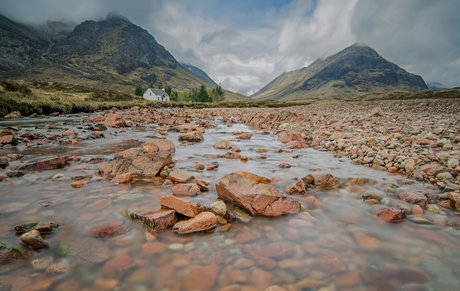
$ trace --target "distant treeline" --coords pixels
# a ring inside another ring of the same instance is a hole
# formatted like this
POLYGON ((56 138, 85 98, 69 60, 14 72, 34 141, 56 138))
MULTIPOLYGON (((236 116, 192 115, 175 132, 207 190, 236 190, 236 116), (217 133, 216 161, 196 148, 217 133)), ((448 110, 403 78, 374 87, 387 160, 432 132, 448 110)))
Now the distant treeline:
MULTIPOLYGON (((171 87, 167 86, 163 89, 170 97, 170 101, 187 102, 212 102, 214 103, 223 101, 225 98, 225 91, 219 85, 211 89, 207 90, 204 84, 202 84, 199 89, 186 90, 182 93, 173 91, 171 87)), ((137 86, 134 93, 137 96, 142 96, 148 88, 144 88, 140 86, 137 86)), ((163 88, 158 87, 159 90, 163 88)))

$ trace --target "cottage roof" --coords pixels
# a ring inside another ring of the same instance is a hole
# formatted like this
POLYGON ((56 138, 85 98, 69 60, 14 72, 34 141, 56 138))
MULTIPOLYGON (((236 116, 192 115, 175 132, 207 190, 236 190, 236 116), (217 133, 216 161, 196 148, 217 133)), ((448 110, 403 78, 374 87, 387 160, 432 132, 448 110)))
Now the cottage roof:
POLYGON ((161 89, 149 88, 155 95, 159 95, 159 96, 163 95, 165 96, 169 96, 165 91, 161 89))

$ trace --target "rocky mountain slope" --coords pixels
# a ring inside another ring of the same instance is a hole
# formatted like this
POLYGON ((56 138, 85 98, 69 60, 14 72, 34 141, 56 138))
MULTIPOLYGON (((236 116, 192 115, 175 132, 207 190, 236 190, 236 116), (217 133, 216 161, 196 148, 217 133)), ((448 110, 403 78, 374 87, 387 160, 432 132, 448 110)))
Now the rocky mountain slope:
MULTIPOLYGON (((0 72, 0 78, 6 78, 14 80, 59 82, 105 89, 117 90, 129 94, 133 93, 134 87, 138 85, 145 86, 170 86, 177 92, 198 88, 203 84, 209 89, 215 86, 197 77, 193 72, 179 64, 174 57, 145 30, 117 13, 110 13, 104 21, 96 21, 88 20, 76 26, 71 30, 71 24, 49 23, 36 28, 30 28, 16 23, 4 17, 0 18, 0 66, 6 72, 0 72)), ((250 99, 240 94, 229 92, 225 95, 227 100, 244 99, 250 99)))
POLYGON ((0 14, 0 70, 8 70, 28 67, 32 65, 35 61, 39 60, 43 52, 49 45, 44 35, 35 29, 34 28, 17 23, 7 18, 0 14))
POLYGON ((269 99, 281 101, 300 100, 314 98, 320 99, 337 98, 349 98, 374 93, 379 93, 395 91, 412 92, 427 90, 427 86, 421 77, 410 73, 383 58, 373 49, 368 46, 355 44, 338 53, 323 59, 318 59, 306 68, 284 73, 275 79, 251 97, 257 100, 265 100, 269 99))
POLYGON ((194 73, 194 75, 203 80, 209 83, 214 86, 217 86, 217 83, 216 83, 202 70, 190 64, 183 63, 181 62, 180 64, 194 73))

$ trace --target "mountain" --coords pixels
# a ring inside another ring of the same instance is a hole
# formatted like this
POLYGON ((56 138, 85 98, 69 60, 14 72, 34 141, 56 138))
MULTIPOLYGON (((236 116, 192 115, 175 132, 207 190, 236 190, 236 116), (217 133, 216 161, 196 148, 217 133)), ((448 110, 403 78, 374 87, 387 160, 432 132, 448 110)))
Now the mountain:
POLYGON ((429 82, 428 81, 427 86, 429 90, 434 90, 448 88, 448 87, 438 82, 429 82))
MULTIPOLYGON (((117 13, 109 13, 105 20, 99 21, 89 20, 77 25, 54 22, 49 22, 36 28, 28 27, 14 22, 2 16, 0 20, 0 67, 8 71, 0 72, 0 78, 6 78, 14 80, 59 82, 105 89, 117 90, 131 95, 137 85, 145 86, 169 86, 176 92, 198 88, 203 84, 209 89, 215 86, 195 76, 193 72, 179 64, 174 57, 145 30, 117 13)), ((246 99, 250 98, 240 94, 228 92, 225 100, 246 99)))
POLYGON ((48 49, 49 44, 44 35, 35 29, 31 27, 17 23, 7 18, 0 14, 0 70, 8 70, 28 67, 32 65, 35 61, 39 60, 44 50, 48 49))
POLYGON ((374 49, 364 45, 355 44, 325 59, 318 59, 306 68, 284 73, 279 76, 251 97, 257 100, 264 100, 269 99, 281 101, 286 101, 308 99, 347 98, 374 93, 380 93, 393 91, 414 92, 428 89, 423 79, 419 76, 409 73, 395 64, 388 61, 379 55, 374 49))
POLYGON ((216 84, 205 72, 198 68, 190 64, 188 64, 180 62, 180 64, 191 71, 194 75, 203 80, 209 83, 214 86, 217 86, 217 82, 216 84))

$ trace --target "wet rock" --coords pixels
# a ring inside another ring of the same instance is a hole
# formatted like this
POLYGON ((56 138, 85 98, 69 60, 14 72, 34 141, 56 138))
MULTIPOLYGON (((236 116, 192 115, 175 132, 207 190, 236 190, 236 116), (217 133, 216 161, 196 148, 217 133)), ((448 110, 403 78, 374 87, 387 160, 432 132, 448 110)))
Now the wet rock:
POLYGON ((241 156, 240 160, 241 158, 241 161, 248 161, 249 159, 249 157, 245 155, 241 156))
POLYGON ((19 142, 17 140, 13 135, 6 135, 1 137, 0 138, 0 145, 10 145, 14 146, 18 145, 19 142))
POLYGON ((308 289, 312 288, 316 288, 324 286, 326 286, 328 283, 324 281, 308 278, 306 279, 304 279, 296 283, 296 286, 299 288, 308 288, 308 289))
POLYGON ((7 155, 8 159, 13 160, 18 160, 22 158, 23 156, 21 154, 11 153, 13 154, 9 154, 7 155))
POLYGON ((158 147, 153 140, 151 140, 146 142, 142 144, 141 143, 141 147, 149 153, 154 153, 159 151, 159 149, 158 147))
POLYGON ((32 251, 13 246, 8 244, 0 243, 0 274, 4 273, 16 268, 24 265, 26 261, 22 259, 27 259, 32 255, 32 251))
POLYGON ((346 270, 347 269, 343 261, 343 258, 337 253, 333 251, 329 250, 324 250, 324 249, 318 251, 315 261, 314 260, 313 265, 317 267, 319 270, 330 274, 334 274, 342 272, 346 270))
POLYGON ((453 176, 448 172, 442 172, 444 173, 440 173, 436 175, 436 178, 440 180, 453 179, 453 176))
POLYGON ((216 161, 209 163, 206 168, 206 170, 217 170, 219 166, 218 162, 216 161))
POLYGON ((109 127, 113 127, 118 128, 123 127, 127 124, 126 123, 119 114, 114 113, 110 113, 112 114, 109 114, 103 123, 104 126, 109 127))
POLYGON ((227 140, 222 140, 220 141, 219 141, 213 144, 213 147, 217 149, 232 149, 233 147, 233 145, 227 140))
POLYGON ((112 279, 119 278, 129 273, 136 265, 132 258, 128 255, 121 255, 111 259, 104 264, 101 269, 102 276, 105 278, 112 279))
POLYGON ((207 266, 199 267, 184 275, 182 279, 183 290, 197 290, 208 291, 212 289, 217 279, 217 277, 220 271, 219 267, 215 265, 209 265, 207 266))
POLYGON ((200 213, 206 210, 206 207, 204 206, 200 203, 196 204, 186 200, 172 196, 164 196, 160 198, 160 205, 163 207, 174 210, 178 213, 188 217, 194 217, 198 215, 200 213))
POLYGON ((380 201, 387 196, 387 194, 381 191, 375 190, 369 190, 362 194, 363 199, 367 200, 370 199, 374 199, 380 201))
POLYGON ((331 174, 327 173, 320 173, 322 174, 317 174, 313 175, 314 179, 313 184, 316 188, 323 189, 332 189, 340 187, 339 183, 331 174))
POLYGON ((291 165, 288 163, 284 162, 278 165, 280 166, 277 167, 284 168, 291 168, 291 165))
POLYGON ((413 204, 417 204, 423 206, 421 207, 425 207, 428 201, 428 200, 425 193, 421 191, 412 191, 400 195, 400 199, 408 203, 413 204))
POLYGON ((171 163, 171 154, 166 152, 149 153, 145 150, 141 148, 132 148, 117 154, 116 159, 112 166, 112 171, 111 169, 110 175, 114 176, 122 174, 130 173, 134 176, 145 176, 150 177, 158 175, 161 170, 168 164, 171 163))
POLYGON ((71 265, 67 263, 59 262, 49 266, 46 270, 45 273, 52 276, 58 276, 67 273, 71 270, 71 265))
POLYGON ((175 210, 166 210, 162 209, 160 210, 149 210, 132 212, 128 212, 129 217, 141 220, 143 224, 153 229, 164 229, 168 227, 172 226, 177 222, 177 218, 175 210))
POLYGON ((205 166, 202 164, 196 164, 194 168, 195 169, 201 171, 205 169, 205 166))
POLYGON ((197 178, 196 183, 202 192, 203 191, 209 191, 210 189, 209 184, 210 186, 210 183, 197 178))
POLYGON ((268 257, 267 255, 254 245, 249 244, 244 246, 244 251, 247 257, 248 258, 254 261, 257 265, 263 269, 269 270, 275 268, 277 265, 276 261, 268 257))
POLYGON ((202 231, 208 230, 217 226, 217 218, 214 213, 208 212, 207 211, 201 213, 190 219, 176 223, 173 227, 172 231, 179 234, 185 234, 202 231))
POLYGON ((142 249, 144 254, 149 254, 160 253, 164 252, 167 248, 167 245, 163 243, 159 242, 149 242, 142 245, 142 249))
POLYGON ((271 179, 269 178, 263 177, 249 172, 243 171, 238 170, 233 172, 236 173, 245 177, 253 180, 259 183, 265 183, 263 184, 271 183, 271 179))
POLYGON ((64 242, 60 244, 59 248, 59 252, 61 256, 71 257, 79 259, 85 262, 94 263, 100 263, 107 260, 110 256, 110 251, 108 247, 102 242, 94 238, 80 238, 69 242, 64 242))
POLYGON ((347 244, 343 241, 334 237, 333 237, 326 235, 322 235, 318 240, 317 244, 320 246, 332 249, 335 249, 340 251, 344 251, 348 248, 347 244))
POLYGON ((242 156, 239 154, 235 152, 229 152, 225 153, 224 157, 228 159, 240 159, 242 156))
POLYGON ((7 159, 7 158, 4 157, 0 157, 0 168, 2 169, 6 169, 4 168, 8 167, 9 163, 7 159))
POLYGON ((458 211, 460 211, 460 193, 453 192, 449 192, 449 198, 453 205, 453 208, 457 210, 458 211))
POLYGON ((382 244, 379 240, 373 237, 368 235, 361 232, 357 232, 353 234, 353 237, 360 248, 366 251, 373 252, 374 252, 381 248, 382 244))
POLYGON ((295 254, 295 250, 293 246, 286 242, 280 241, 282 242, 274 242, 262 248, 262 252, 266 253, 269 257, 279 260, 288 258, 294 255, 295 254))
POLYGON ((406 163, 405 168, 406 174, 410 174, 414 171, 415 161, 413 159, 409 159, 406 163))
POLYGON ((220 200, 213 203, 209 206, 209 211, 213 213, 222 217, 224 217, 225 216, 227 212, 227 208, 224 202, 220 200))
POLYGON ((216 183, 216 189, 219 197, 242 207, 254 215, 269 216, 277 216, 290 213, 298 213, 300 210, 300 203, 269 185, 260 183, 236 173, 232 173, 232 174, 225 176, 216 183))
POLYGON ((14 230, 19 234, 34 230, 38 230, 41 233, 51 233, 57 230, 58 226, 60 226, 56 223, 51 221, 37 221, 39 222, 34 222, 23 224, 16 226, 15 226, 14 230))
POLYGON ((151 140, 141 144, 141 147, 145 149, 147 152, 151 153, 161 151, 173 153, 175 152, 175 143, 167 139, 159 139, 157 140, 151 140))
POLYGON ((189 180, 194 179, 194 176, 190 173, 177 169, 176 169, 169 173, 169 177, 172 182, 179 183, 184 183, 188 181, 189 180))
POLYGON ((199 132, 195 131, 196 132, 191 132, 180 134, 178 138, 179 141, 198 142, 202 142, 204 139, 203 135, 199 132))
POLYGON ((394 208, 388 208, 380 211, 375 215, 377 216, 383 220, 389 222, 399 222, 407 218, 406 211, 403 209, 396 208, 392 207, 394 208))
POLYGON ((42 238, 39 231, 37 230, 32 230, 21 235, 21 241, 25 244, 35 249, 41 249, 49 247, 49 243, 42 238))
POLYGON ((178 184, 173 186, 171 190, 172 190, 173 194, 179 196, 195 196, 201 193, 200 187, 196 184, 194 183, 192 184, 178 184))
POLYGON ((34 284, 28 286, 28 287, 21 289, 21 291, 42 291, 49 290, 52 285, 56 280, 55 278, 48 278, 41 280, 34 284))
MULTIPOLYGON (((50 266, 51 265, 52 265, 54 260, 52 256, 44 256, 46 257, 42 257, 32 260, 31 265, 32 265, 34 270, 44 270, 50 266)), ((1 287, 0 289, 1 291, 1 287)))
POLYGON ((238 139, 245 140, 252 139, 250 138, 254 135, 251 133, 241 133, 243 134, 239 134, 237 137, 238 139))
POLYGON ((112 180, 112 182, 119 183, 127 183, 132 181, 133 179, 133 178, 132 174, 128 172, 128 173, 116 175, 112 180))
POLYGON ((285 187, 285 192, 292 195, 296 194, 300 194, 305 192, 306 186, 304 182, 300 179, 296 178, 294 178, 294 181, 290 184, 285 187))
POLYGON ((71 187, 76 188, 80 188, 84 186, 89 184, 89 181, 84 181, 86 182, 76 182, 69 184, 71 187))
POLYGON ((118 220, 107 223, 105 223, 96 227, 93 227, 90 231, 93 236, 101 238, 107 238, 112 236, 124 234, 125 228, 123 222, 124 221, 118 220))
POLYGON ((53 170, 63 168, 68 165, 69 158, 66 156, 63 157, 53 158, 52 159, 44 160, 29 164, 20 167, 19 170, 33 170, 38 171, 49 170, 53 170))

